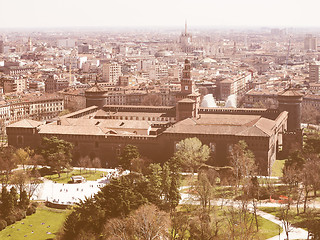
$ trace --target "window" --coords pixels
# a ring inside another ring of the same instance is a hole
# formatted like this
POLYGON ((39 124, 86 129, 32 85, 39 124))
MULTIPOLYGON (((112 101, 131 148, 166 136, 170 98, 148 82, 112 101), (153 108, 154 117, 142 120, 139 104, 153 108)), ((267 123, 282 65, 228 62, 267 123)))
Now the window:
POLYGON ((185 90, 188 90, 188 86, 185 86, 185 90))
POLYGON ((121 153, 120 148, 117 148, 116 151, 116 155, 120 156, 121 153))
POLYGON ((23 136, 17 136, 17 143, 18 145, 22 145, 23 143, 23 136))
POLYGON ((215 143, 210 143, 210 148, 211 152, 215 152, 216 148, 216 147, 215 143))

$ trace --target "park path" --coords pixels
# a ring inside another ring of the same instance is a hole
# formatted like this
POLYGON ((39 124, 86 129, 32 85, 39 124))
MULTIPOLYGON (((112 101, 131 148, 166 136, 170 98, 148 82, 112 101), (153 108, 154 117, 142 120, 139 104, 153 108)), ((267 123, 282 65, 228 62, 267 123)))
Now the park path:
MULTIPOLYGON (((277 235, 273 237, 268 239, 269 240, 284 240, 286 239, 286 235, 284 227, 282 221, 273 215, 262 211, 261 210, 257 210, 257 215, 258 215, 276 224, 283 230, 280 235, 277 235)), ((304 229, 291 226, 290 229, 289 235, 289 239, 307 239, 308 237, 308 232, 304 229)), ((181 199, 179 204, 184 204, 199 205, 200 203, 198 199, 197 199, 195 195, 185 193, 181 193, 181 199)), ((226 206, 232 206, 237 207, 237 205, 240 205, 240 201, 234 201, 230 199, 217 199, 212 201, 211 202, 212 205, 221 206, 221 205, 226 206)), ((261 203, 258 203, 258 207, 280 207, 280 203, 259 202, 261 203)), ((180 188, 180 190, 186 189, 190 187, 189 186, 185 186, 180 188)), ((253 206, 249 204, 249 210, 253 211, 253 206)), ((314 205, 315 207, 319 207, 320 209, 320 205, 314 205)))

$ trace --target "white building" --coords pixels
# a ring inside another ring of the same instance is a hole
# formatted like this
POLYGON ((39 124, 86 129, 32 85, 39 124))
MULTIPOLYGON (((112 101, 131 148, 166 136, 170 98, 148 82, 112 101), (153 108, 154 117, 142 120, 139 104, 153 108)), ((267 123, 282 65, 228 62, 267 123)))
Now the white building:
POLYGON ((103 82, 112 83, 117 83, 119 80, 120 75, 121 77, 121 65, 115 62, 111 63, 103 63, 102 68, 102 80, 103 82))

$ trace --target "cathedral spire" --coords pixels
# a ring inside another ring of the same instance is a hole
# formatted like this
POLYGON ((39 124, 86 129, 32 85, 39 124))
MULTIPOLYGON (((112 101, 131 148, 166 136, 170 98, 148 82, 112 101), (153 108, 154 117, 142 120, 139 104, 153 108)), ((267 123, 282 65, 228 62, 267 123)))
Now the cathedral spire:
POLYGON ((185 35, 187 35, 187 20, 185 20, 185 35))

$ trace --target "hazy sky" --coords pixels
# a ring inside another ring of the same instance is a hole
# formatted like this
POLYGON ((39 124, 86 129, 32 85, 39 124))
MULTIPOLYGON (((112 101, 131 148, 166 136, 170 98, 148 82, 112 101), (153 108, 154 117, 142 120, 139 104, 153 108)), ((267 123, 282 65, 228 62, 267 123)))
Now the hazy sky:
POLYGON ((320 0, 223 0, 111 0, 8 0, 0 0, 0 28, 23 27, 58 27, 81 26, 108 26, 115 27, 119 26, 123 27, 144 26, 166 26, 183 27, 186 18, 190 27, 197 26, 228 26, 253 27, 257 26, 302 27, 306 26, 313 27, 320 27, 320 0))

